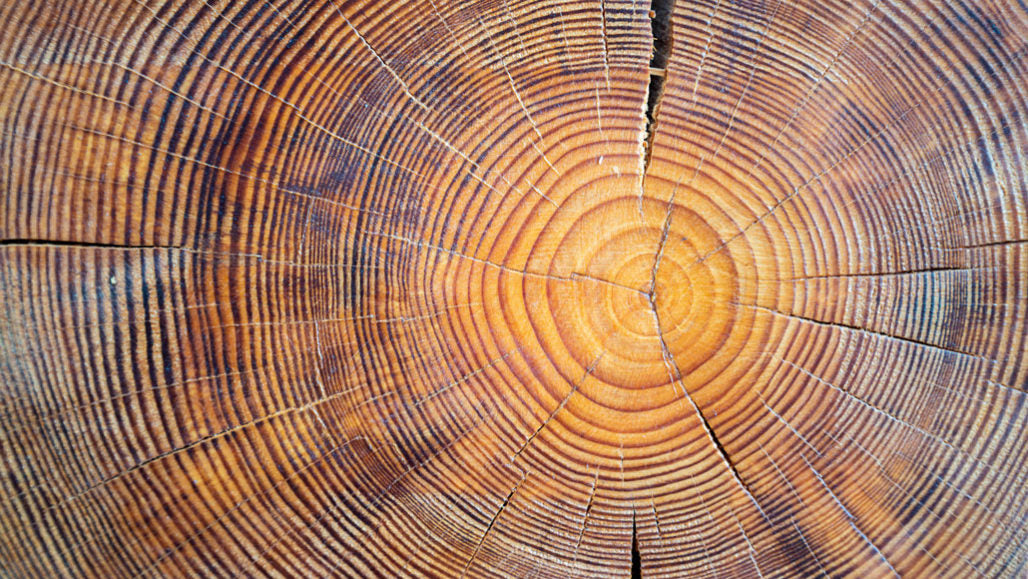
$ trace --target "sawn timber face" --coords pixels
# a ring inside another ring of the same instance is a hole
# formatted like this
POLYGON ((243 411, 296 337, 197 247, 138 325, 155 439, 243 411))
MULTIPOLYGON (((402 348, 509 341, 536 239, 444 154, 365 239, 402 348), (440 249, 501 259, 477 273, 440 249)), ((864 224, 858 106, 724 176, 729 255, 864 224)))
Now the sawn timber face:
POLYGON ((1019 577, 1028 573, 1028 427, 1028 157, 1028 8, 1016 1, 545 0, 305 2, 14 0, 0 12, 0 576, 36 576, 835 577, 1019 577))

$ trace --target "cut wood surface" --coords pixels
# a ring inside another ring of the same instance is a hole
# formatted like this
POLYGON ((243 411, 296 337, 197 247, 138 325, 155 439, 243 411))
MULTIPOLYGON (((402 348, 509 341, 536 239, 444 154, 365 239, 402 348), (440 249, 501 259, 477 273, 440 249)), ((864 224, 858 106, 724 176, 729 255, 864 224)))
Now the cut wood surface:
POLYGON ((1027 577, 1028 553, 1028 6, 1020 0, 379 0, 7 0, 0 13, 0 577, 328 576, 541 577, 1027 577))

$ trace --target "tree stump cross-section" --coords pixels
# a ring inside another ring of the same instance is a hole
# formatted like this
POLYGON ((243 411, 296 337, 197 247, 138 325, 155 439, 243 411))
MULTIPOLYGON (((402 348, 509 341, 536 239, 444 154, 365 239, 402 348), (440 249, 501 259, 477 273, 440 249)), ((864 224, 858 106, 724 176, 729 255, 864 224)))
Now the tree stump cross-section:
POLYGON ((0 577, 328 576, 537 577, 1027 577, 1028 559, 1028 8, 1022 0, 8 0, 0 10, 0 577))

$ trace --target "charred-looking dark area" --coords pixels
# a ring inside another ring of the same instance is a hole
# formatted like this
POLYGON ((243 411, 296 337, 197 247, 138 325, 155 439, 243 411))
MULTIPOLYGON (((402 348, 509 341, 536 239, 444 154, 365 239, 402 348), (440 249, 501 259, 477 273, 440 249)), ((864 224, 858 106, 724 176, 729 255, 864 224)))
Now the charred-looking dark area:
POLYGON ((648 167, 653 137, 655 132, 657 112, 663 92, 666 73, 666 68, 672 45, 672 16, 674 5, 674 0, 653 0, 650 9, 651 27, 653 39, 653 49, 650 64, 650 78, 648 88, 646 114, 647 121, 646 134, 647 147, 646 156, 646 166, 648 167))

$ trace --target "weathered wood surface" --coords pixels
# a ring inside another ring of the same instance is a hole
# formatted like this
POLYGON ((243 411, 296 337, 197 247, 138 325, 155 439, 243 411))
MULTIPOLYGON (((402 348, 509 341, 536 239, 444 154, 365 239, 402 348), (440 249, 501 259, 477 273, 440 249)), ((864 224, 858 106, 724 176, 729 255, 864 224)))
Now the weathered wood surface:
POLYGON ((1028 312, 1028 8, 1021 0, 656 0, 308 1, 150 0, 10 0, 0 8, 0 576, 326 575, 750 577, 1027 576, 1028 312))

